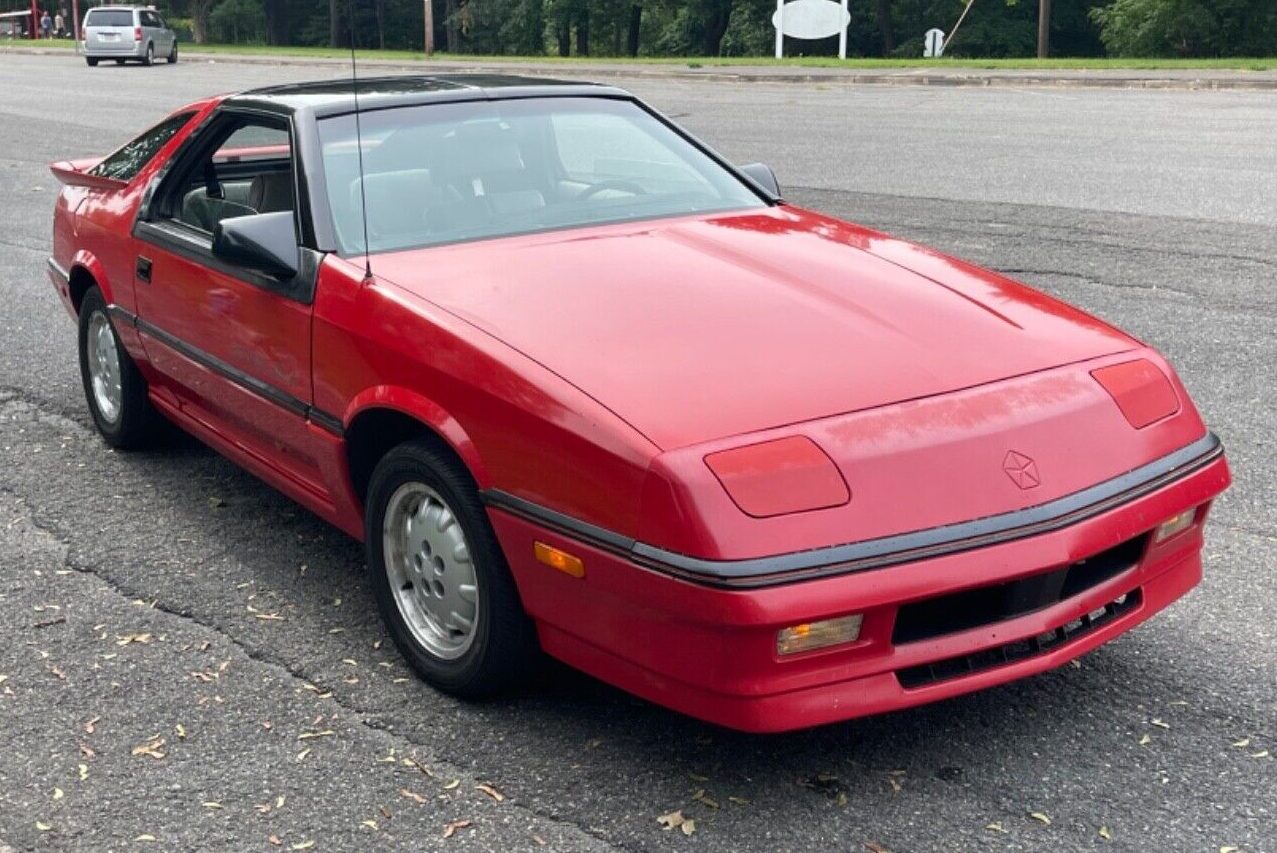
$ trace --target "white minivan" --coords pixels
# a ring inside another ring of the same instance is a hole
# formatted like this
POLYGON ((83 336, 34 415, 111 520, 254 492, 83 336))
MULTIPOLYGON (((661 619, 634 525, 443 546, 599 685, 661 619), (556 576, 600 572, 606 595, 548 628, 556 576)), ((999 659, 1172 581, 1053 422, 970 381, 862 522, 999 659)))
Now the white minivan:
POLYGON ((178 61, 178 48, 176 34, 166 24, 157 11, 147 7, 123 6, 101 6, 89 10, 85 17, 83 28, 85 60, 89 66, 96 66, 100 60, 110 59, 119 64, 129 61, 137 61, 150 66, 157 57, 165 57, 170 64, 178 61))

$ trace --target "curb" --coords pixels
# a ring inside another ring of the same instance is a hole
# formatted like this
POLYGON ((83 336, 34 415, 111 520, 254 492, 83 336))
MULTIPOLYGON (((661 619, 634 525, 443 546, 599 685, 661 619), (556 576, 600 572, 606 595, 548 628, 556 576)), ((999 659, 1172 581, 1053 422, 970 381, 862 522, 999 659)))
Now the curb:
MULTIPOLYGON (((361 68, 436 73, 521 73, 556 76, 566 73, 568 77, 670 80, 703 80, 740 83, 828 84, 850 86, 886 85, 943 87, 1117 89, 1212 91, 1277 91, 1277 72, 1222 71, 1193 76, 1190 69, 1181 74, 1080 72, 1064 69, 1057 72, 1007 72, 960 69, 939 73, 912 69, 861 71, 832 68, 780 71, 758 66, 709 66, 700 68, 654 65, 494 62, 405 61, 366 59, 359 62, 361 68)), ((265 54, 222 54, 193 52, 188 49, 181 54, 187 62, 285 66, 348 67, 348 60, 332 57, 273 56, 265 54)), ((75 55, 64 49, 5 47, 0 52, 34 55, 75 55)))

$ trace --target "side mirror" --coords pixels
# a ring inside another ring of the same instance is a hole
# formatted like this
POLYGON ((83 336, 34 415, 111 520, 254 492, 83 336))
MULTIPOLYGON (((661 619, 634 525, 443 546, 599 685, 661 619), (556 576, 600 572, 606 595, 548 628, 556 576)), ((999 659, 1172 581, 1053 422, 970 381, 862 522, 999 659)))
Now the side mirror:
POLYGON ((292 211, 274 212, 227 218, 219 222, 214 229, 212 251, 215 257, 229 264, 249 269, 281 279, 290 279, 298 272, 298 240, 292 211))
POLYGON ((781 193, 778 181, 774 172, 769 166, 761 163, 753 163, 739 167, 739 171, 742 173, 761 189, 777 200, 781 197, 781 193))

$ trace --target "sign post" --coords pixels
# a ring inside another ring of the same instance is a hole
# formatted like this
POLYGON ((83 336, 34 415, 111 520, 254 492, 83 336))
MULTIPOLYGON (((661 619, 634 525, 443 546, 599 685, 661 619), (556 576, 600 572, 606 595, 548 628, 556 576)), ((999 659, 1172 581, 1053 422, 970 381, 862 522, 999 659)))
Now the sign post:
POLYGON ((777 0, 777 8, 771 20, 776 30, 775 55, 777 59, 783 58, 784 37, 807 40, 824 39, 835 35, 839 36, 839 57, 845 60, 847 47, 847 30, 850 20, 847 0, 777 0))
POLYGON ((937 28, 932 28, 927 31, 924 36, 924 58, 940 58, 943 54, 945 39, 945 33, 941 30, 937 28))

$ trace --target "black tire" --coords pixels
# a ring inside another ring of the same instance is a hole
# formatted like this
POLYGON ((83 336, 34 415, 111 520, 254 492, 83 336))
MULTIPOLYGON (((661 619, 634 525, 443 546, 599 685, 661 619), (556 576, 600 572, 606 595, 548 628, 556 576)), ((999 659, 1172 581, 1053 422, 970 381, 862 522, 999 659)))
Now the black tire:
POLYGON ((422 678, 440 691, 464 698, 479 698, 506 691, 525 679, 540 653, 533 624, 524 611, 511 574, 468 471, 437 442, 416 439, 397 446, 378 462, 370 480, 365 513, 365 546, 374 594, 384 621, 397 647, 422 678), (439 495, 459 522, 471 555, 477 588, 478 610, 471 646, 459 657, 449 660, 433 654, 415 638, 395 600, 386 561, 383 531, 390 500, 401 485, 420 482, 439 495))
POLYGON ((174 41, 171 51, 167 58, 168 64, 176 64, 178 60, 178 46, 176 41, 174 41))
POLYGON ((152 66, 154 62, 154 47, 152 43, 148 43, 146 49, 145 55, 141 62, 145 66, 152 66))
POLYGON ((86 57, 86 64, 90 67, 97 67, 99 59, 92 57, 86 57))
POLYGON ((78 334, 79 360, 83 387, 91 415, 99 432, 109 446, 119 449, 137 449, 152 443, 159 418, 148 399, 146 382, 119 340, 100 291, 95 285, 87 291, 80 305, 78 334), (111 326, 112 338, 118 361, 121 388, 119 412, 113 420, 103 413, 95 396, 89 364, 88 334, 96 314, 102 315, 111 326))
POLYGON ((116 66, 122 66, 125 64, 125 60, 121 59, 117 59, 113 61, 118 65, 116 66))

